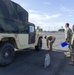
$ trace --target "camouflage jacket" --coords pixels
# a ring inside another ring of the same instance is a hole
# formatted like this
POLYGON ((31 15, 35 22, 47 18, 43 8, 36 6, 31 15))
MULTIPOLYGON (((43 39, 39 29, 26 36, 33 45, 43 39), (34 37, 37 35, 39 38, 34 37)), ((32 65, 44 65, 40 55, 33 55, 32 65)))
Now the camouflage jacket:
POLYGON ((49 36, 48 35, 47 40, 52 41, 54 41, 56 38, 53 36, 49 36))
POLYGON ((74 48, 74 33, 72 36, 71 44, 74 48))
POLYGON ((65 40, 67 37, 67 41, 71 40, 72 36, 72 30, 70 28, 66 28, 65 33, 65 40))

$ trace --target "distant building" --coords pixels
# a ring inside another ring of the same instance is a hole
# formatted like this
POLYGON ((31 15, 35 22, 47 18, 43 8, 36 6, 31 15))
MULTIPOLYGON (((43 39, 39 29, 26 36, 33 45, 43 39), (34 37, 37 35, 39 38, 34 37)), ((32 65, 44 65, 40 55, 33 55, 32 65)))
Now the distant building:
POLYGON ((64 29, 59 29, 58 31, 64 32, 66 30, 64 29))
POLYGON ((64 32, 65 30, 62 25, 61 27, 58 31, 64 32))

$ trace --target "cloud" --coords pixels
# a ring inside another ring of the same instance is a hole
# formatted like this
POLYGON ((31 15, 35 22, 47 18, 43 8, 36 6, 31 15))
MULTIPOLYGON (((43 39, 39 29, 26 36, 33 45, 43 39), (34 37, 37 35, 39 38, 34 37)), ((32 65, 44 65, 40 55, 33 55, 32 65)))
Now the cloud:
POLYGON ((28 9, 29 13, 40 13, 37 11, 29 9, 29 11, 28 9))
POLYGON ((51 23, 48 21, 53 20, 54 20, 60 17, 62 15, 60 14, 56 14, 48 15, 50 14, 41 13, 38 11, 33 10, 29 10, 29 21, 33 23, 37 26, 38 26, 44 29, 45 30, 49 30, 49 27, 51 27, 50 30, 57 30, 57 26, 59 25, 59 26, 63 24, 61 23, 52 23, 54 22, 51 23), (53 24, 55 26, 53 27, 53 24), (52 29, 54 28, 55 28, 56 29, 52 29))
POLYGON ((48 5, 50 5, 50 2, 43 2, 43 4, 48 5))
POLYGON ((74 9, 67 9, 67 8, 63 6, 61 9, 61 11, 70 13, 74 13, 74 9))
POLYGON ((46 16, 46 20, 47 19, 57 18, 61 16, 61 14, 55 14, 51 15, 50 16, 48 15, 44 15, 46 16))
POLYGON ((44 14, 37 12, 39 11, 29 10, 29 16, 31 19, 45 21, 43 20, 48 20, 58 18, 62 15, 60 14, 56 14, 50 15, 46 14, 42 13, 44 14))

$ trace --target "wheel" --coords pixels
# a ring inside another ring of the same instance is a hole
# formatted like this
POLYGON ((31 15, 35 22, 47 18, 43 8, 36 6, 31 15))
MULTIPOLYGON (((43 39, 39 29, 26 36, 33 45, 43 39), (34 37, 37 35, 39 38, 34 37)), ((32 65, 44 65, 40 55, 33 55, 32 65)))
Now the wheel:
POLYGON ((0 50, 0 66, 6 66, 12 62, 14 58, 15 54, 13 45, 12 45, 9 43, 1 43, 0 50))
POLYGON ((42 41, 41 37, 38 41, 38 43, 36 47, 35 45, 35 50, 38 51, 40 51, 42 48, 42 41))

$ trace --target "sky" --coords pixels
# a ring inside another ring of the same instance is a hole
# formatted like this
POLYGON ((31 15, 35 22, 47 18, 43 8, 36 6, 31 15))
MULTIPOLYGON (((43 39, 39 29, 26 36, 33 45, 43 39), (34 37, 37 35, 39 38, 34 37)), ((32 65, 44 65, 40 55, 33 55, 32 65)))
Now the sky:
POLYGON ((28 11, 29 15, 29 22, 31 22, 35 24, 37 28, 37 26, 38 26, 44 30, 48 31, 52 31, 53 30, 54 31, 59 29, 60 27, 61 29, 61 26, 65 27, 65 23, 69 23, 70 25, 70 27, 71 29, 73 24, 74 26, 74 0, 11 0, 19 4, 25 9, 28 11))

